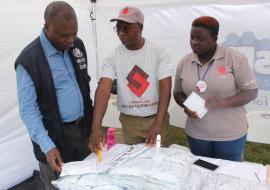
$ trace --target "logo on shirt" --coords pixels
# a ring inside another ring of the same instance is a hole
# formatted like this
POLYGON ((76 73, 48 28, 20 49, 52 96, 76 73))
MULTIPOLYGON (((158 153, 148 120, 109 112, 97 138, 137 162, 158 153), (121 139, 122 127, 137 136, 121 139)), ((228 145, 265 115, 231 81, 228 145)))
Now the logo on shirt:
POLYGON ((77 48, 74 48, 72 51, 72 52, 74 56, 75 57, 77 58, 76 61, 79 65, 79 67, 81 70, 86 69, 87 69, 86 59, 83 54, 81 50, 77 48))
POLYGON ((254 74, 259 89, 268 90, 270 90, 270 39, 265 38, 260 40, 256 38, 255 34, 251 31, 247 31, 242 33, 243 34, 239 37, 236 33, 230 33, 226 36, 226 40, 222 45, 226 47, 231 47, 236 49, 241 52, 246 56, 254 74))
POLYGON ((83 57, 83 54, 81 50, 77 48, 74 48, 72 52, 73 54, 76 58, 80 58, 83 57))
POLYGON ((134 94, 139 97, 145 92, 148 87, 150 83, 147 80, 149 76, 149 75, 144 72, 141 68, 136 65, 135 65, 129 73, 127 77, 128 83, 128 85, 127 85, 134 94))
POLYGON ((217 67, 219 68, 217 69, 219 74, 221 75, 225 75, 226 73, 226 68, 223 66, 219 66, 221 67, 217 67))

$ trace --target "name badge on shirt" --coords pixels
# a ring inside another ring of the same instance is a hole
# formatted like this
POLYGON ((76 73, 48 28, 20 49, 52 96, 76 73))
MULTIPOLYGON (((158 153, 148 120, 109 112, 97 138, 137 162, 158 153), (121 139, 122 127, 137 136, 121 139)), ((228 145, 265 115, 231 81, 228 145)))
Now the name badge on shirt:
POLYGON ((86 58, 84 56, 82 51, 78 48, 74 48, 72 52, 74 56, 74 57, 78 58, 76 60, 77 64, 78 62, 81 70, 88 68, 87 67, 87 66, 85 62, 86 62, 86 58))
POLYGON ((199 80, 196 84, 196 87, 197 91, 201 92, 205 92, 207 88, 207 85, 205 81, 200 80, 200 82, 199 80))

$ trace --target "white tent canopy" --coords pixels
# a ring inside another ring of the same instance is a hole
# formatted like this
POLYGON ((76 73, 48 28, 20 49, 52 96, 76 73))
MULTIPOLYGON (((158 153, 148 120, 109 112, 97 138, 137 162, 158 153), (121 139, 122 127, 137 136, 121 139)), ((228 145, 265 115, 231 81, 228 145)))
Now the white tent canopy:
MULTIPOLYGON (((247 56, 254 72, 260 89, 258 98, 247 106, 248 111, 259 110, 270 110, 270 26, 266 23, 270 23, 270 2, 261 0, 222 0, 218 1, 208 0, 97 0, 96 7, 97 48, 94 44, 93 33, 93 26, 90 18, 91 4, 90 0, 67 0, 75 9, 78 16, 79 26, 79 36, 84 40, 88 54, 89 64, 89 73, 92 78, 91 85, 93 97, 97 83, 100 65, 105 56, 109 54, 119 42, 118 38, 112 29, 115 23, 110 23, 109 19, 116 16, 120 8, 126 5, 133 5, 141 8, 145 15, 144 36, 149 39, 165 47, 172 55, 173 64, 176 66, 181 57, 191 51, 189 45, 189 33, 192 20, 198 16, 207 15, 213 16, 220 21, 220 32, 218 42, 223 45, 236 48, 247 56), (97 51, 98 62, 96 59, 97 51)), ((33 155, 31 143, 26 130, 19 117, 18 111, 14 62, 20 51, 41 32, 43 24, 43 14, 46 6, 52 0, 2 0, 0 8, 0 22, 2 26, 0 33, 0 53, 1 57, 0 72, 0 140, 0 189, 6 189, 22 181, 32 175, 33 170, 39 168, 33 155)), ((171 123, 180 127, 184 127, 185 115, 172 99, 169 110, 171 117, 171 123)), ((114 100, 111 101, 103 124, 107 126, 120 127, 118 120, 118 112, 114 104, 114 100)))

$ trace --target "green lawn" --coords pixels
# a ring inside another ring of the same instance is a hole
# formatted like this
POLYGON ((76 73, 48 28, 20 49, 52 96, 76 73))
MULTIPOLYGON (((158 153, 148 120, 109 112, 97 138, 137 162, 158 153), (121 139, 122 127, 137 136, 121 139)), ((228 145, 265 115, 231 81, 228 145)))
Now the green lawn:
MULTIPOLYGON (((270 145, 268 144, 264 144, 251 142, 247 142, 245 149, 244 160, 247 161, 261 163, 266 164, 270 164, 270 145)), ((170 129, 171 143, 178 144, 186 146, 188 146, 187 139, 185 134, 184 129, 177 127, 172 126, 170 129)))
MULTIPOLYGON (((268 144, 264 144, 249 142, 247 142, 245 149, 244 160, 247 161, 261 163, 266 164, 270 164, 270 145, 268 144)), ((185 146, 189 147, 188 146, 187 139, 185 134, 184 129, 178 127, 172 126, 170 128, 170 133, 169 133, 171 138, 169 139, 171 140, 170 144, 177 144, 185 146)), ((123 143, 121 129, 116 129, 116 141, 119 143, 123 143)), ((103 130, 106 131, 106 129, 104 126, 103 130)))

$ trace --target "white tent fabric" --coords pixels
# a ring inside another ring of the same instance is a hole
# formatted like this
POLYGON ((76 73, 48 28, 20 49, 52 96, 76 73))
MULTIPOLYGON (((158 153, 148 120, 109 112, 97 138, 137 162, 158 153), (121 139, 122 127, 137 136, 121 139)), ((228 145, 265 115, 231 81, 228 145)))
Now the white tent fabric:
MULTIPOLYGON (((163 45, 171 53, 173 62, 175 66, 183 55, 191 51, 189 45, 189 33, 192 20, 200 15, 210 15, 216 17, 220 23, 219 43, 236 48, 245 53, 255 74, 260 89, 258 98, 247 106, 249 111, 258 110, 270 110, 270 38, 269 34, 270 28, 270 18, 269 14, 270 8, 270 2, 265 0, 222 0, 218 1, 210 0, 97 0, 96 8, 97 40, 97 50, 98 60, 96 64, 95 47, 93 42, 92 27, 90 16, 91 5, 90 0, 67 0, 76 10, 79 22, 79 35, 84 41, 87 49, 89 61, 89 73, 92 78, 91 84, 92 96, 97 84, 99 66, 106 55, 108 55, 119 42, 113 30, 114 23, 109 22, 109 19, 117 15, 120 7, 127 5, 133 5, 142 9, 145 15, 144 37, 163 45)), ((0 53, 1 57, 0 72, 0 167, 0 189, 6 189, 18 183, 31 176, 33 170, 39 168, 33 155, 31 143, 26 130, 18 115, 18 111, 14 62, 22 48, 39 35, 43 24, 43 13, 46 6, 52 0, 2 0, 0 8, 0 22, 2 26, 0 33, 0 53)), ((180 127, 184 127, 185 115, 172 99, 169 110, 171 117, 171 123, 180 127)), ((113 100, 111 100, 103 125, 115 127, 119 127, 118 114, 113 100)))

